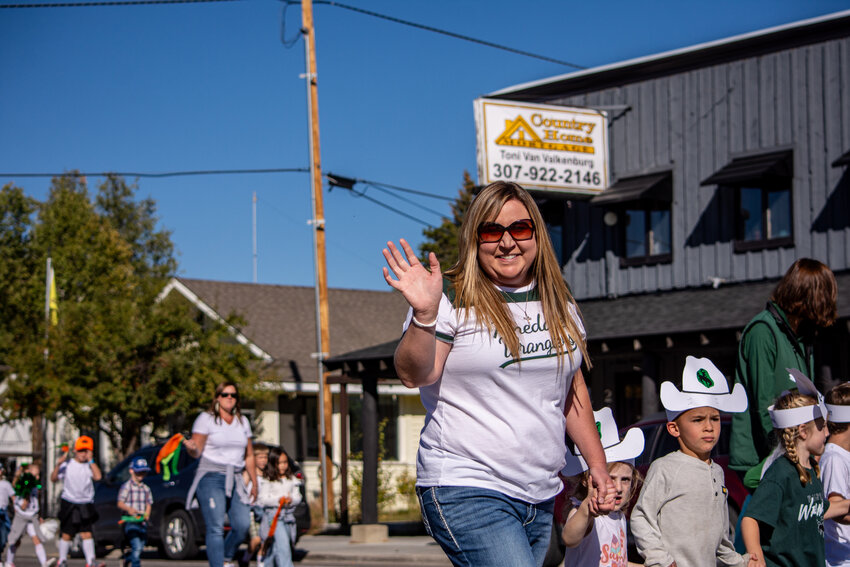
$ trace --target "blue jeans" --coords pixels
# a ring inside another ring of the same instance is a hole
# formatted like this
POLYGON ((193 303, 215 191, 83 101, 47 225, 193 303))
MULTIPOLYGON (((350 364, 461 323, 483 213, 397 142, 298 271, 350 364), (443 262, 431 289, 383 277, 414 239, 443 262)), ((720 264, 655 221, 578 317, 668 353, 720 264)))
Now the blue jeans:
MULTIPOLYGON (((206 526, 205 540, 207 557, 210 567, 223 567, 224 561, 231 561, 235 555, 239 546, 245 539, 249 529, 250 519, 250 507, 241 501, 234 485, 231 497, 226 497, 225 484, 226 475, 221 473, 206 473, 198 483, 196 494, 206 526), (225 539, 224 534, 225 513, 229 517, 231 530, 225 539)), ((241 481, 237 474, 234 478, 235 483, 241 481)))
POLYGON ((542 565, 548 548, 553 519, 554 499, 534 505, 491 490, 471 487, 416 487, 426 531, 438 542, 454 566, 477 567, 529 567, 542 565))
POLYGON ((146 529, 144 525, 139 523, 130 523, 125 526, 124 530, 126 539, 129 540, 130 548, 129 556, 125 556, 125 566, 128 561, 132 567, 141 567, 140 557, 146 541, 146 529))
MULTIPOLYGON (((0 509, 0 555, 5 549, 11 526, 11 521, 6 508, 0 509)), ((0 561, 5 561, 5 558, 0 558, 0 561)))
MULTIPOLYGON (((271 567, 273 563, 275 567, 293 567, 293 564, 290 543, 290 530, 285 522, 279 519, 275 531, 272 546, 268 551, 263 563, 264 567, 271 567)), ((270 526, 276 512, 276 508, 265 508, 263 514, 262 526, 270 526)), ((261 530, 261 535, 265 539, 269 536, 261 530)))

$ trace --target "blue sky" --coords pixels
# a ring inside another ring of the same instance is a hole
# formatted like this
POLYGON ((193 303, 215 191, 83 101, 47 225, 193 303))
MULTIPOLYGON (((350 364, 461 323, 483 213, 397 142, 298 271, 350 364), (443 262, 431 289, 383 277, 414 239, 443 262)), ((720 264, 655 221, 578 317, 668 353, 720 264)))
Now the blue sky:
MULTIPOLYGON (((281 40, 283 4, 277 0, 249 0, 234 3, 178 5, 0 10, 0 172, 124 171, 151 172, 224 169, 307 168, 308 150, 303 40, 286 49, 281 40)), ((427 32, 328 5, 315 5, 322 170, 454 198, 465 170, 476 175, 473 99, 504 87, 569 72, 574 69, 427 32)), ((345 0, 346 4, 590 67, 670 50, 847 9, 849 1, 821 0, 614 1, 581 2, 529 0, 345 0)), ((139 195, 156 199, 161 226, 172 232, 182 276, 229 281, 253 281, 251 192, 258 198, 258 282, 289 285, 313 285, 314 269, 309 176, 304 173, 263 174, 139 179, 139 195)), ((395 193, 414 202, 403 201, 362 184, 355 188, 422 221, 413 221, 342 189, 324 190, 328 278, 331 288, 388 289, 381 276, 381 249, 389 238, 421 243, 423 224, 440 224, 438 213, 449 215, 449 201, 395 193)), ((45 198, 50 179, 0 176, 0 184, 13 182, 38 199, 45 198)), ((292 5, 286 12, 285 37, 292 37, 300 26, 300 6, 292 5)))

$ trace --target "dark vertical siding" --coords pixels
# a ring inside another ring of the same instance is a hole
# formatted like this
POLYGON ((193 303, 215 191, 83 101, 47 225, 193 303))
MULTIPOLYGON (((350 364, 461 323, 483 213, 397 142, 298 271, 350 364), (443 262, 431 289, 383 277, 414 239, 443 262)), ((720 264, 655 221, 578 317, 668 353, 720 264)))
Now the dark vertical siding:
POLYGON ((555 104, 596 107, 631 106, 629 112, 609 111, 609 135, 611 180, 666 169, 673 170, 672 264, 619 267, 620 245, 613 241, 616 232, 602 224, 602 211, 579 198, 568 212, 570 226, 566 226, 568 257, 563 270, 577 298, 601 297, 707 285, 713 276, 733 282, 779 277, 796 257, 809 256, 825 261, 835 270, 850 270, 850 230, 846 218, 850 216, 850 175, 845 168, 831 168, 831 162, 850 148, 850 37, 718 64, 580 95, 551 100, 555 104), (738 155, 783 147, 792 148, 794 172, 792 195, 794 247, 743 253, 734 253, 734 197, 731 191, 699 183, 738 155))

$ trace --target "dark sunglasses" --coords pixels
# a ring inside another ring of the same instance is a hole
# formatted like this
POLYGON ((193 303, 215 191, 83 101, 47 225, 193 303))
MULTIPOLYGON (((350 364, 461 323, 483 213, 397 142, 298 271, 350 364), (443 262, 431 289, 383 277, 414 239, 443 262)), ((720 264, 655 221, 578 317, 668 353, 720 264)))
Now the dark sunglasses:
POLYGON ((515 241, 522 241, 531 239, 534 235, 535 230, 533 221, 529 219, 523 219, 514 222, 507 227, 497 223, 491 222, 482 223, 477 230, 480 242, 485 243, 499 242, 503 237, 504 233, 507 231, 515 241))
POLYGON ((220 397, 225 398, 229 398, 238 399, 238 394, 236 393, 227 392, 223 392, 219 394, 220 397))

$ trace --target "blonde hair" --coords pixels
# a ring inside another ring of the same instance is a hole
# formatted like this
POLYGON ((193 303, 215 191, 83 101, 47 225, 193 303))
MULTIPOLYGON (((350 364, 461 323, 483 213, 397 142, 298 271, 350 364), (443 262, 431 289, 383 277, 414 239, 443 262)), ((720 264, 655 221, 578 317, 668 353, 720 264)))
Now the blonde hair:
POLYGON ((574 305, 577 318, 581 321, 581 314, 565 282, 541 213, 531 195, 516 183, 500 181, 486 186, 475 198, 464 216, 458 235, 459 254, 457 263, 445 272, 454 289, 456 306, 465 310, 466 318, 470 309, 474 309, 479 323, 489 329, 498 332, 513 357, 519 358, 519 341, 516 324, 502 295, 481 267, 478 260, 479 244, 477 230, 482 223, 494 221, 507 201, 516 200, 523 204, 534 224, 537 252, 530 269, 532 276, 536 282, 543 313, 560 365, 565 351, 572 361, 572 350, 564 345, 575 344, 580 351, 587 366, 591 367, 589 355, 577 322, 572 319, 569 306, 574 305))
MULTIPOLYGON (((569 478, 568 482, 573 490, 572 496, 582 502, 588 495, 590 482, 590 474, 588 470, 582 473, 569 478)), ((643 476, 637 468, 630 463, 621 461, 607 462, 607 470, 609 474, 613 471, 614 467, 618 465, 623 465, 628 466, 631 470, 631 484, 629 500, 635 495, 643 481, 643 476)), ((568 500, 565 503, 565 511, 572 508, 568 500)))
MULTIPOLYGON (((796 442, 799 437, 800 428, 810 428, 813 424, 807 423, 791 427, 776 429, 780 437, 780 441, 784 446, 787 458, 795 465, 801 484, 805 487, 812 479, 809 472, 800 461, 796 449, 796 442)), ((775 405, 775 409, 789 409, 803 407, 817 404, 817 400, 811 396, 792 391, 785 394, 778 399, 775 405)), ((810 458, 810 463, 816 474, 820 475, 819 467, 816 461, 810 458)))

